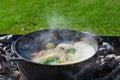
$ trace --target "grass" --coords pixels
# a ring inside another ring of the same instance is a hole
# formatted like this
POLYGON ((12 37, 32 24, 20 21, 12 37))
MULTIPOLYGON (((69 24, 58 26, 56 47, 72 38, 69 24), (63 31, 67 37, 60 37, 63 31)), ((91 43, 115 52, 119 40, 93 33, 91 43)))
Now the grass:
POLYGON ((120 36, 120 9, 120 0, 6 0, 0 0, 0 34, 24 34, 28 33, 32 31, 38 30, 40 29, 41 30, 49 28, 63 28, 72 29, 80 31, 85 31, 99 35, 110 36, 120 36))

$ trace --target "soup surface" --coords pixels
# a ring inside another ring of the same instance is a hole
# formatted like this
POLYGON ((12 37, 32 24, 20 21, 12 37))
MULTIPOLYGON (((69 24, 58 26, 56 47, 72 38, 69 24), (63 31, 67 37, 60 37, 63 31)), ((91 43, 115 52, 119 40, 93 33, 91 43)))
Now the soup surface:
POLYGON ((35 52, 30 55, 31 56, 31 60, 34 62, 44 64, 57 65, 68 64, 75 63, 85 60, 89 58, 95 54, 95 50, 92 46, 88 44, 83 41, 79 41, 77 42, 64 42, 57 45, 56 45, 53 43, 48 43, 45 45, 45 49, 38 52, 35 52))

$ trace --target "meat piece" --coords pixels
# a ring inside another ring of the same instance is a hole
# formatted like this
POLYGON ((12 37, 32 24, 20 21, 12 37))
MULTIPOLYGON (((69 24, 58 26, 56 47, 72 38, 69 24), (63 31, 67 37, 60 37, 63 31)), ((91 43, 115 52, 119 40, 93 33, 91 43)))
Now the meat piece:
POLYGON ((42 60, 46 60, 50 58, 52 58, 56 56, 56 54, 52 53, 48 54, 45 54, 42 56, 41 57, 37 55, 36 56, 32 58, 32 61, 40 63, 42 60))
POLYGON ((64 62, 68 60, 68 58, 64 52, 61 52, 60 55, 60 59, 58 59, 62 62, 64 62))
POLYGON ((65 49, 72 48, 72 44, 62 43, 58 45, 57 45, 55 49, 58 50, 65 49))
POLYGON ((59 60, 62 62, 64 62, 68 60, 67 56, 63 55, 62 55, 59 60))
POLYGON ((44 55, 44 52, 34 52, 36 53, 32 53, 31 56, 33 57, 37 56, 40 57, 44 55))
POLYGON ((51 53, 42 57, 45 59, 51 58, 56 56, 55 55, 54 53, 53 53, 51 53))

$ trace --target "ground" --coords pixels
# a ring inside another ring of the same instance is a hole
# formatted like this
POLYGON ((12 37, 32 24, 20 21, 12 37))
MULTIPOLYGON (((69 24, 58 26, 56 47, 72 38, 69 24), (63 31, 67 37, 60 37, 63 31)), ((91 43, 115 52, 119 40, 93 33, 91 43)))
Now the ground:
POLYGON ((97 35, 112 36, 119 36, 120 34, 120 27, 119 29, 120 23, 120 0, 0 0, 0 34, 24 34, 28 33, 32 31, 45 29, 52 28, 62 28, 71 29, 79 31, 84 31, 92 33, 97 35))

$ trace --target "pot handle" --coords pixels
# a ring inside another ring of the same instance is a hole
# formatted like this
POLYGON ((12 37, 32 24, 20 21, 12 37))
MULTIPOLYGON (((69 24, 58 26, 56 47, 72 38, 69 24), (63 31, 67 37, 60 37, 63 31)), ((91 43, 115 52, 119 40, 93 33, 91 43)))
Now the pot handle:
POLYGON ((23 59, 21 58, 14 53, 11 49, 8 50, 6 50, 6 54, 9 60, 12 61, 21 61, 23 59))
POLYGON ((98 41, 99 42, 103 42, 103 39, 101 37, 94 34, 91 34, 87 32, 83 32, 83 33, 88 35, 92 37, 98 41))
POLYGON ((94 35, 93 37, 99 42, 103 42, 103 39, 101 37, 97 36, 94 35))

